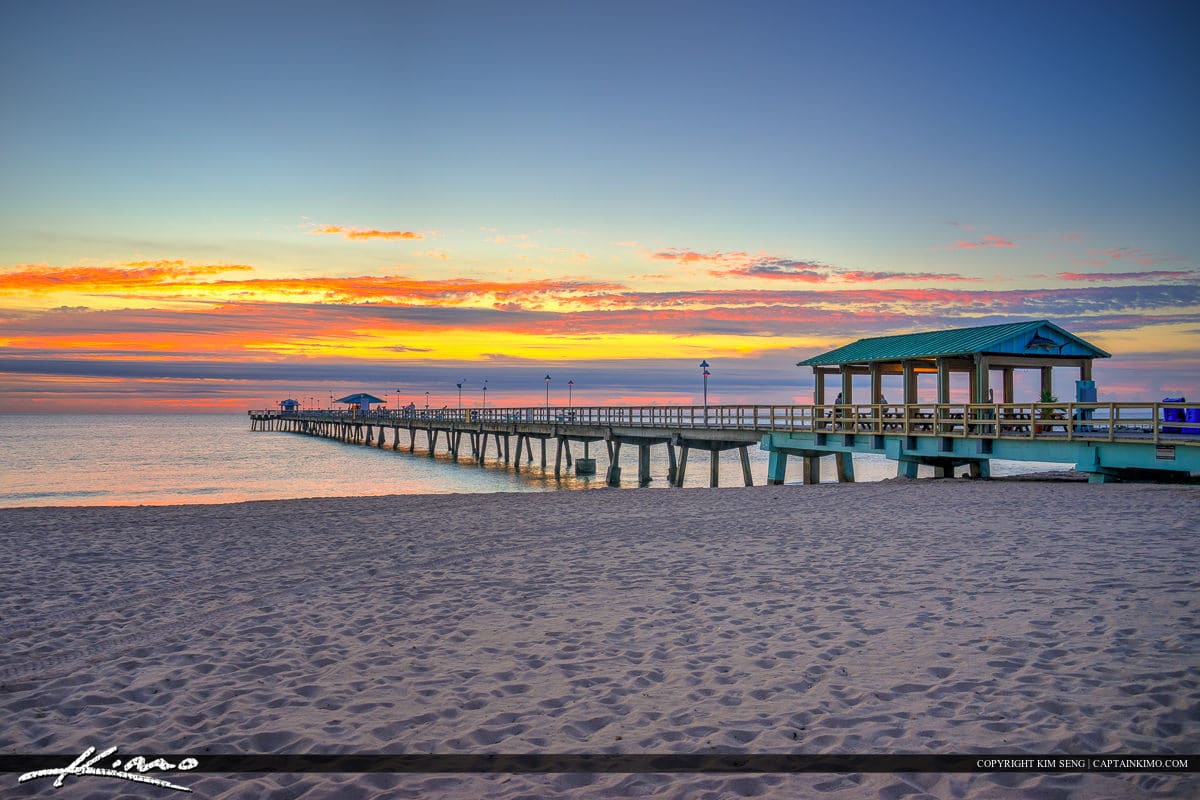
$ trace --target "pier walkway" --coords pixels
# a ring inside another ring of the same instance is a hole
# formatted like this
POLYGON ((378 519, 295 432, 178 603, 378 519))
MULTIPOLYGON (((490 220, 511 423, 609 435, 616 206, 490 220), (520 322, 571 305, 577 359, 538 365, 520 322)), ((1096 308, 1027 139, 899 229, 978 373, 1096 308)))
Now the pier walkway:
POLYGON ((582 475, 596 472, 589 445, 603 441, 608 459, 607 484, 619 486, 621 446, 638 448, 638 485, 650 483, 650 447, 667 446, 669 484, 682 487, 691 451, 709 452, 710 485, 718 486, 718 461, 721 451, 739 450, 744 484, 753 485, 747 447, 755 444, 769 452, 768 483, 783 484, 789 457, 801 458, 803 483, 818 483, 820 458, 835 458, 840 481, 853 481, 853 453, 877 453, 897 462, 897 475, 915 478, 919 464, 931 465, 942 478, 965 466, 974 477, 989 477, 991 459, 1064 463, 1100 482, 1118 479, 1177 479, 1200 474, 1200 423, 1185 421, 1183 403, 1054 403, 852 405, 590 406, 380 411, 264 410, 248 411, 254 431, 284 431, 412 452, 423 442, 422 451, 433 457, 440 445, 456 462, 465 457, 482 464, 494 442, 495 456, 508 464, 534 463, 532 441, 539 442, 541 468, 547 469, 548 442, 555 442, 554 475, 561 475, 564 462, 582 475), (571 444, 583 446, 582 456, 574 457, 571 444))

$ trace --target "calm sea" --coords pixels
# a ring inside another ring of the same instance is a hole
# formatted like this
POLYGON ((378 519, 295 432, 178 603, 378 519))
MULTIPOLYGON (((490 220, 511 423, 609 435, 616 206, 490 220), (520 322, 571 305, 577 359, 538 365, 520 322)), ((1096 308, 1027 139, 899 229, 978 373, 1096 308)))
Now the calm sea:
MULTIPOLYGON (((590 455, 597 460, 597 477, 553 477, 553 441, 548 448, 548 470, 541 471, 539 446, 534 443, 534 463, 516 470, 490 457, 485 466, 452 462, 444 453, 431 458, 422 451, 423 437, 418 437, 417 452, 397 452, 280 432, 252 432, 246 415, 179 415, 0 415, 0 507, 70 505, 148 505, 218 503, 250 500, 400 494, 516 492, 603 488, 607 457, 602 443, 593 444, 590 455)), ((895 465, 881 456, 855 456, 856 479, 869 482, 895 476, 895 465)), ((709 478, 708 453, 691 453, 685 486, 707 486, 709 478)), ((721 455, 720 485, 741 486, 743 478, 736 450, 721 455)), ((652 487, 666 487, 667 459, 664 447, 652 448, 652 487)), ((1063 468, 1059 465, 993 462, 993 475, 1063 468)), ((622 452, 623 486, 636 486, 636 448, 625 447, 622 452)), ((755 484, 765 483, 767 454, 752 447, 750 453, 755 484)), ((801 481, 799 461, 789 462, 788 483, 801 481)), ((824 480, 836 480, 832 459, 824 459, 824 480)), ((574 445, 576 458, 582 454, 580 445, 574 445)))

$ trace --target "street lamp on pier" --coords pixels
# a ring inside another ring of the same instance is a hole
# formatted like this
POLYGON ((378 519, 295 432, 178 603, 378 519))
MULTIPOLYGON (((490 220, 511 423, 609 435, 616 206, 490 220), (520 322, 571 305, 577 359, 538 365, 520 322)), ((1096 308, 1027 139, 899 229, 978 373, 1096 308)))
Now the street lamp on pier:
POLYGON ((709 366, 710 366, 706 360, 702 360, 699 366, 702 368, 703 386, 703 404, 706 410, 708 405, 707 392, 708 378, 710 377, 709 366))
POLYGON ((568 408, 572 407, 572 397, 574 381, 573 379, 568 381, 568 408))
POLYGON ((460 380, 456 385, 458 390, 458 406, 460 413, 462 409, 462 392, 463 386, 466 381, 465 378, 460 380))
POLYGON ((550 402, 549 401, 549 392, 551 377, 548 373, 544 379, 545 383, 546 399, 546 403, 547 415, 549 415, 550 402))
POLYGON ((486 404, 487 380, 484 380, 482 387, 482 409, 486 410, 486 404))
POLYGON ((426 400, 425 407, 427 414, 429 410, 430 400, 430 392, 426 390, 425 395, 426 400))

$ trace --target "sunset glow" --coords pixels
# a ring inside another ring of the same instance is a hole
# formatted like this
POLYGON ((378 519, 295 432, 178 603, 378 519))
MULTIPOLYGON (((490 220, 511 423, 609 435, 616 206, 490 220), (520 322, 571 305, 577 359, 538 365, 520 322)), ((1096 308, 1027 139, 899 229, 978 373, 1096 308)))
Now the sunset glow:
POLYGON ((387 4, 359 9, 380 23, 348 37, 329 33, 318 15, 297 14, 282 37, 266 9, 247 11, 237 30, 202 9, 166 4, 139 11, 87 8, 65 17, 36 3, 8 7, 0 43, 6 128, 0 132, 0 411, 239 411, 295 395, 316 401, 343 390, 458 403, 457 382, 470 387, 463 402, 508 404, 543 403, 547 372, 557 401, 571 378, 578 402, 697 402, 701 359, 713 363, 711 395, 723 402, 802 403, 811 396, 811 375, 794 364, 810 355, 866 336, 1046 318, 1115 354, 1095 369, 1102 399, 1141 400, 1200 392, 1200 213, 1195 12, 1187 6, 1124 14, 1081 6, 976 9, 937 17, 884 6, 767 5, 752 14, 698 3, 683 16, 641 9, 636 27, 615 13, 569 5, 524 26, 497 6, 468 17, 436 6, 410 14, 387 4), (1087 21, 1090 40, 1067 45, 1056 35, 1065 17, 1087 21), (983 85, 993 96, 950 115, 949 99, 966 102, 983 85), (400 49, 385 32, 402 18, 409 36, 400 49), (687 50, 665 52, 663 41, 689 41, 687 50))

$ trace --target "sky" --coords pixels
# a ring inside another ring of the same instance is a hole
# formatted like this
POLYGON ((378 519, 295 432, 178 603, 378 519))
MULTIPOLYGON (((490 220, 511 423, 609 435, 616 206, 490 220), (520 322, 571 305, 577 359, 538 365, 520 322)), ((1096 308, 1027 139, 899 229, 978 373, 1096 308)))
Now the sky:
MULTIPOLYGON (((455 406, 498 405, 542 404, 574 404, 701 403, 703 361, 710 363, 709 403, 810 403, 813 375, 795 362, 864 337, 1046 318, 1114 355, 1094 368, 1100 399, 1140 401, 1200 393, 1200 6, 1189 2, 848 2, 309 3, 0 2, 0 413, 106 411, 245 411, 294 397, 311 406, 363 390, 395 402, 455 406)), ((1037 374, 1019 376, 1018 399, 1035 399, 1037 374)), ((1055 380, 1059 396, 1074 395, 1069 370, 1055 380)))

